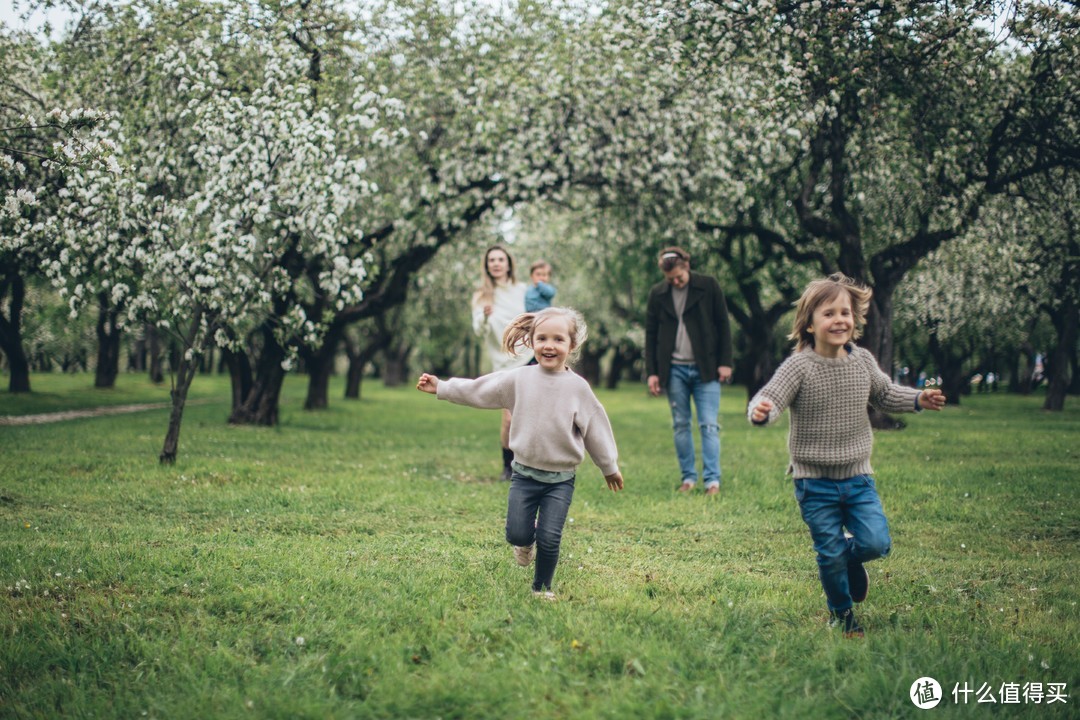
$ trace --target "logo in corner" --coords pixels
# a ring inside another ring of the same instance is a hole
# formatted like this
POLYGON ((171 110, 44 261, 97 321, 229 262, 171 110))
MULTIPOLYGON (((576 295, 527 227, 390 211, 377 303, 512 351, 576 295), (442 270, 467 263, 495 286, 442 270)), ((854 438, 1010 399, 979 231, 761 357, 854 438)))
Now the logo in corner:
POLYGON ((915 706, 921 709, 930 709, 935 707, 942 701, 942 689, 940 685, 934 678, 928 677, 921 677, 912 684, 909 692, 909 696, 915 706))

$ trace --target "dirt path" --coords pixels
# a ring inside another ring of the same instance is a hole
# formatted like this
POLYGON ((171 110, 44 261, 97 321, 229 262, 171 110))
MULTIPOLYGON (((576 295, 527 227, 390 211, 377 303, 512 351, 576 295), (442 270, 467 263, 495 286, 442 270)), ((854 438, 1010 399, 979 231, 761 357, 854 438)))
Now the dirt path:
POLYGON ((169 403, 157 403, 135 404, 100 407, 40 414, 16 416, 0 416, 0 426, 43 424, 81 418, 102 416, 137 412, 147 410, 169 407, 169 403))

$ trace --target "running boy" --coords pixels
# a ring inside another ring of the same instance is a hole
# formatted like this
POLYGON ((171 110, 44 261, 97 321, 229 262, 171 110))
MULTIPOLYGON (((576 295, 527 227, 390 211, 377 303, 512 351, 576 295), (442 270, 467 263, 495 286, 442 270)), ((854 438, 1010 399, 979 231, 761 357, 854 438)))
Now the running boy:
POLYGON ((867 598, 869 578, 862 563, 886 556, 892 547, 889 529, 872 476, 870 461, 873 437, 866 408, 868 404, 886 412, 914 412, 924 409, 941 410, 946 397, 937 389, 918 390, 894 384, 880 369, 870 351, 854 345, 864 325, 872 291, 840 273, 810 283, 797 304, 790 340, 795 341, 795 350, 748 405, 748 419, 756 425, 770 424, 788 407, 792 411, 788 441, 796 499, 811 534, 830 615, 830 626, 841 627, 846 637, 861 637, 865 633, 853 614, 852 604, 867 598))

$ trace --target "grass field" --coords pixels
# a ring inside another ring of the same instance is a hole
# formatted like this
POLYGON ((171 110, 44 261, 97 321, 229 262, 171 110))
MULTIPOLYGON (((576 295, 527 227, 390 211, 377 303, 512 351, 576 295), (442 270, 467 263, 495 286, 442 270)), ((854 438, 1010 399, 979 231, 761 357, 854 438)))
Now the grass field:
MULTIPOLYGON (((176 466, 157 465, 168 410, 0 429, 0 718, 877 718, 928 717, 1080 718, 1080 497, 1080 399, 1070 398, 1065 413, 1044 414, 1039 397, 974 396, 940 414, 909 415, 906 431, 877 434, 874 463, 895 545, 890 558, 869 565, 872 590, 858 613, 868 635, 852 641, 829 629, 810 542, 784 472, 786 423, 760 430, 744 422, 742 388, 727 388, 722 403, 724 488, 719 497, 680 496, 666 405, 632 386, 601 394, 616 431, 627 490, 610 494, 594 465, 582 465, 556 580, 558 603, 537 602, 528 591, 532 571, 516 567, 502 538, 506 485, 493 482, 499 466, 498 414, 453 406, 407 388, 389 390, 367 381, 362 402, 345 402, 335 385, 329 411, 302 412, 303 378, 289 378, 278 429, 228 427, 227 378, 197 378, 184 422, 176 466), (922 675, 938 679, 945 699, 931 712, 914 707, 908 689, 922 675), (1066 702, 1035 701, 1021 692, 1065 684, 1066 702), (997 704, 951 694, 965 684, 977 692, 985 683, 997 704)), ((0 415, 167 399, 167 390, 124 375, 116 391, 92 390, 92 376, 33 376, 34 395, 19 398, 0 391, 0 415)))

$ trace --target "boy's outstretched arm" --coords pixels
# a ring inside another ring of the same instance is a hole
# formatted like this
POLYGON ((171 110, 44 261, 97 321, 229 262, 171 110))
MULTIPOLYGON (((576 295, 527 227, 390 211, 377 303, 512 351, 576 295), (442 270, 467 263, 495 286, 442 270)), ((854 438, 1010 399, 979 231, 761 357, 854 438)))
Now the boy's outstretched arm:
POLYGON ((623 478, 620 471, 616 471, 615 473, 605 476, 605 480, 609 489, 613 491, 618 491, 624 488, 623 478))
POLYGON ((436 394, 439 381, 438 377, 424 372, 420 377, 416 386, 418 390, 431 394, 436 394))
POLYGON ((767 399, 761 399, 753 409, 751 415, 751 420, 756 424, 762 424, 766 422, 773 407, 773 403, 767 399))
POLYGON ((931 389, 923 390, 918 397, 919 406, 924 409, 939 411, 943 408, 946 403, 946 397, 940 389, 931 389))

